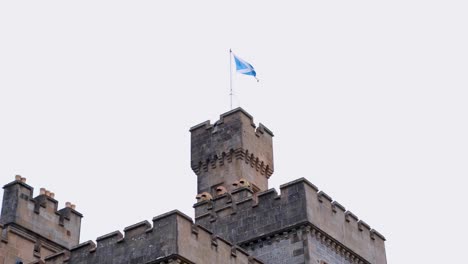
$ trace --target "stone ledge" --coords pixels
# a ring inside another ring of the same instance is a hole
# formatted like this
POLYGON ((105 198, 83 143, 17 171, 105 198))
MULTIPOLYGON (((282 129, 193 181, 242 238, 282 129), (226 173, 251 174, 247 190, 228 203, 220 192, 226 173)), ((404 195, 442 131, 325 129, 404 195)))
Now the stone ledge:
POLYGON ((285 239, 289 239, 291 235, 300 232, 304 234, 308 233, 318 238, 321 243, 326 246, 333 250, 338 254, 348 259, 354 261, 351 263, 372 264, 366 260, 350 249, 336 240, 320 229, 309 222, 301 223, 289 226, 271 233, 265 234, 254 239, 249 240, 238 243, 242 248, 254 248, 258 245, 265 243, 273 243, 280 240, 285 239))
POLYGON ((227 163, 231 163, 235 160, 241 160, 250 165, 252 169, 259 171, 261 175, 266 176, 268 179, 274 172, 271 164, 268 164, 264 161, 257 158, 259 157, 252 153, 248 149, 240 148, 236 149, 232 149, 229 151, 211 155, 209 158, 202 160, 195 161, 191 160, 191 167, 194 173, 198 176, 202 171, 207 171, 211 168, 215 168, 218 166, 222 166, 227 163))

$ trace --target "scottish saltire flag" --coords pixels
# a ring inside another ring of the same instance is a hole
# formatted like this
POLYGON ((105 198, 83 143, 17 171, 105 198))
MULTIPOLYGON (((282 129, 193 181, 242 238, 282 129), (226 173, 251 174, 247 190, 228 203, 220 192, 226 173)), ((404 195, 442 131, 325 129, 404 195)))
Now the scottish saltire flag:
POLYGON ((243 60, 237 56, 233 53, 234 59, 235 59, 236 69, 237 72, 242 74, 249 75, 253 76, 257 81, 259 81, 257 77, 256 76, 256 72, 253 66, 247 62, 243 60))

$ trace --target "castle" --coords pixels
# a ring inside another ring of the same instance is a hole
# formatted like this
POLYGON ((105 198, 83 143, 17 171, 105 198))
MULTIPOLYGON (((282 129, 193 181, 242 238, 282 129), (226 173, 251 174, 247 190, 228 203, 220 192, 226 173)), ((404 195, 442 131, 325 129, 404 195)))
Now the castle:
POLYGON ((59 210, 53 193, 41 188, 39 195, 34 196, 33 190, 20 175, 15 180, 5 185, 0 222, 0 264, 44 263, 49 264, 151 264, 163 263, 234 264, 279 264, 283 263, 332 264, 360 263, 386 264, 385 239, 382 235, 304 178, 281 185, 280 192, 268 188, 268 179, 274 172, 272 132, 262 124, 256 126, 251 115, 241 108, 237 108, 221 115, 219 120, 212 124, 207 121, 191 128, 191 167, 197 176, 197 201, 194 205, 195 220, 176 210, 153 218, 152 223, 145 221, 124 228, 123 232, 117 231, 97 237, 96 242, 88 241, 80 244, 79 239, 82 214, 75 210, 75 205, 67 203, 65 208, 59 210))

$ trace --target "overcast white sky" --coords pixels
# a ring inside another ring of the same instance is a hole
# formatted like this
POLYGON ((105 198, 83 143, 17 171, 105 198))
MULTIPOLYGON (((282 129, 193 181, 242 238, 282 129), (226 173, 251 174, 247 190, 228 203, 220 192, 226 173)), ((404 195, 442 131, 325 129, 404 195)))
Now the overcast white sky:
POLYGON ((399 0, 380 1, 82 1, 0 1, 0 184, 7 184, 19 173, 35 188, 45 187, 55 192, 61 206, 71 200, 84 215, 81 240, 85 241, 177 208, 192 217, 196 191, 196 177, 190 168, 190 127, 208 119, 216 121, 220 114, 229 110, 229 47, 256 68, 260 83, 247 76, 235 76, 235 106, 240 105, 274 132, 275 170, 269 184, 274 187, 304 176, 387 237, 386 247, 388 263, 459 263, 466 258, 467 216, 468 100, 468 3, 464 1, 399 0))

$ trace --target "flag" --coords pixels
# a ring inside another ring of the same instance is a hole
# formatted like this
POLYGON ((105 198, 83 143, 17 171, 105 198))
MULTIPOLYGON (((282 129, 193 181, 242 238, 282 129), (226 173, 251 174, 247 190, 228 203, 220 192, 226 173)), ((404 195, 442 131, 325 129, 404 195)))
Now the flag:
POLYGON ((256 76, 256 72, 253 66, 247 62, 237 56, 233 53, 234 59, 235 59, 236 69, 237 72, 242 74, 249 75, 253 76, 257 81, 259 81, 257 77, 256 76))

